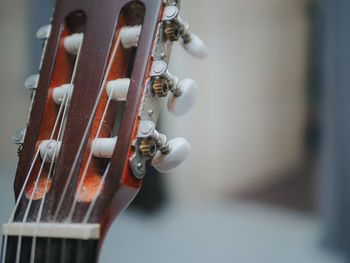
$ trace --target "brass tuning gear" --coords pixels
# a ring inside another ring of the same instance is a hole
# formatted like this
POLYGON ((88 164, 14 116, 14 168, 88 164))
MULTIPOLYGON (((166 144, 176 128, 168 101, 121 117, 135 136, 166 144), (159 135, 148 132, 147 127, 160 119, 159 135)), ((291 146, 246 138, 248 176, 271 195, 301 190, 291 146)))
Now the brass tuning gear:
POLYGON ((179 25, 176 23, 171 23, 167 25, 166 26, 164 32, 167 39, 169 39, 171 41, 176 41, 180 38, 181 34, 179 25))
POLYGON ((142 140, 139 146, 139 149, 142 155, 145 156, 154 156, 156 152, 157 149, 156 144, 153 140, 149 139, 146 139, 142 140))
POLYGON ((164 97, 168 94, 169 88, 169 84, 167 80, 163 78, 157 78, 153 81, 152 88, 153 90, 156 95, 156 96, 160 97, 164 97))

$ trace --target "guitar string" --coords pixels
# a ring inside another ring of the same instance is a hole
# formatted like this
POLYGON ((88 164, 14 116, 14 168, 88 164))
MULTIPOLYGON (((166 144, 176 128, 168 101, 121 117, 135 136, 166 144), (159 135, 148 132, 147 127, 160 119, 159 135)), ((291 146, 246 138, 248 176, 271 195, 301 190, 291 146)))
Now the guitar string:
MULTIPOLYGON (((2 258, 1 262, 4 263, 5 261, 6 252, 8 235, 10 228, 11 224, 13 223, 14 217, 19 205, 23 194, 28 182, 31 173, 36 162, 38 156, 40 152, 39 153, 39 148, 38 148, 34 158, 27 174, 24 182, 21 189, 20 194, 19 194, 13 210, 7 225, 8 225, 8 227, 6 233, 4 237, 4 242, 3 249, 2 258)), ((62 111, 63 107, 60 107, 53 129, 52 136, 57 127, 59 117, 62 111)))
MULTIPOLYGON (((119 45, 119 35, 118 37, 117 42, 113 51, 113 53, 112 58, 108 67, 108 72, 105 77, 102 87, 103 87, 106 81, 106 79, 110 70, 111 64, 113 62, 117 48, 119 45)), ((93 116, 95 112, 97 107, 96 107, 100 97, 103 89, 101 89, 99 94, 98 99, 95 104, 95 106, 93 110, 92 115, 93 116)), ((13 212, 13 217, 12 215, 9 221, 10 224, 13 219, 14 215, 19 203, 15 206, 15 208, 13 212)), ((37 186, 38 180, 40 178, 39 174, 37 179, 36 182, 32 195, 32 197, 37 186)), ((85 133, 83 138, 86 138, 87 130, 86 128, 85 133)), ((24 190, 27 180, 25 182, 25 183, 22 188, 23 191, 24 190)), ((80 153, 82 147, 80 147, 79 146, 78 153, 80 153)), ((58 208, 55 214, 55 219, 57 216, 57 211, 59 211, 59 209, 58 208)), ((4 245, 5 251, 6 254, 6 241, 4 245)), ((4 253, 3 256, 2 262, 3 262, 5 258, 4 253)), ((39 151, 38 151, 35 158, 35 161, 38 155, 39 151)), ((45 186, 45 189, 47 189, 47 185, 48 179, 45 186)), ((90 117, 89 124, 92 122, 91 121, 91 115, 90 117)), ((105 173, 102 180, 100 181, 104 181, 105 173)), ((78 54, 80 55, 80 46, 78 54)), ((22 190, 20 195, 20 197, 23 193, 23 192, 22 190)), ((76 165, 76 157, 74 164, 76 165)), ((46 157, 47 151, 44 158, 46 159, 46 157)), ((44 194, 45 196, 46 192, 45 190, 44 194)), ((8 233, 9 229, 8 227, 7 231, 8 233)), ((90 126, 90 125, 88 125, 87 129, 90 126)), ((75 71, 75 66, 74 68, 74 73, 75 71)), ((26 179, 29 179, 29 175, 28 177, 26 179)), ((33 166, 34 162, 33 162, 32 166, 33 166)), ((98 188, 100 188, 100 184, 98 188)), ((29 211, 28 206, 27 209, 29 211)), ((30 172, 32 168, 32 167, 31 167, 30 172)), ((63 124, 63 119, 62 122, 63 124)), ((82 142, 84 141, 83 139, 82 142)))
MULTIPOLYGON (((32 241, 31 254, 30 263, 34 263, 35 256, 36 252, 36 240, 38 229, 38 225, 40 222, 42 214, 44 203, 46 198, 46 194, 50 177, 51 177, 51 173, 53 168, 54 160, 56 158, 51 158, 50 166, 47 178, 45 185, 43 196, 40 201, 40 205, 36 221, 34 234, 33 237, 32 241)), ((79 46, 78 50, 77 55, 73 69, 72 75, 70 83, 72 88, 72 91, 68 90, 64 95, 63 101, 67 102, 66 103, 61 122, 59 131, 57 137, 57 141, 61 139, 61 134, 63 131, 63 124, 67 113, 66 112, 69 107, 69 98, 72 93, 74 89, 74 85, 73 84, 75 80, 76 74, 77 66, 79 62, 83 40, 82 41, 79 46)), ((55 146, 53 156, 55 157, 57 148, 55 146)))
POLYGON ((8 235, 10 226, 13 221, 15 213, 18 207, 23 193, 26 185, 29 179, 29 176, 31 172, 34 165, 33 164, 35 163, 39 153, 39 151, 37 151, 35 156, 32 162, 32 164, 27 175, 22 188, 19 195, 14 208, 11 215, 7 225, 8 226, 6 232, 4 236, 4 239, 2 251, 2 257, 1 262, 4 263, 5 263, 6 250, 7 244, 8 235))
MULTIPOLYGON (((84 183, 87 172, 88 169, 92 158, 93 140, 92 140, 90 148, 89 156, 84 168, 83 174, 81 177, 78 187, 77 192, 74 196, 74 198, 72 206, 70 210, 68 218, 68 222, 71 222, 73 216, 74 210, 77 204, 78 200, 83 184, 84 183)), ((106 116, 107 110, 111 100, 112 91, 108 99, 99 124, 96 135, 94 139, 99 138, 99 137, 104 120, 106 116)))
MULTIPOLYGON (((68 222, 71 222, 77 202, 79 201, 78 198, 80 193, 91 161, 93 153, 93 144, 90 148, 89 156, 84 168, 83 174, 80 181, 77 191, 76 195, 74 197, 73 205, 72 205, 69 216, 68 217, 68 222)), ((88 214, 90 215, 94 206, 97 197, 101 189, 109 170, 110 164, 108 164, 102 177, 94 194, 94 196, 88 207, 88 209, 85 216, 84 217, 83 223, 87 223, 86 216, 88 214)), ((105 117, 108 108, 111 101, 112 94, 114 89, 112 89, 112 90, 109 96, 108 95, 108 100, 105 106, 104 111, 101 118, 96 135, 94 139, 99 138, 99 136, 105 117)), ((119 35, 116 44, 117 48, 119 44, 119 43, 119 35)), ((109 73, 109 69, 108 72, 106 76, 108 76, 109 73)))
MULTIPOLYGON (((27 220, 31 206, 38 184, 39 180, 40 180, 41 174, 47 158, 48 152, 50 145, 48 145, 46 149, 44 157, 37 176, 35 182, 29 201, 27 205, 23 219, 22 218, 20 233, 18 237, 16 252, 16 263, 20 263, 21 246, 23 233, 25 224, 27 220)), ((66 98, 64 101, 64 113, 66 111, 68 103, 66 98)), ((62 114, 62 119, 60 125, 59 133, 61 132, 64 114, 62 114)), ((49 141, 51 142, 52 138, 53 140, 54 130, 50 137, 49 141)), ((55 156, 54 154, 52 160, 56 157, 55 156)), ((59 119, 61 118, 57 118, 57 120, 59 119)))
POLYGON ((98 195, 100 191, 108 173, 110 167, 110 163, 108 163, 97 189, 95 192, 94 196, 90 204, 89 205, 88 209, 85 215, 83 220, 83 224, 87 224, 95 204, 97 200, 98 195))
MULTIPOLYGON (((94 207, 97 200, 98 195, 100 192, 108 173, 110 167, 110 163, 108 163, 107 167, 106 167, 103 175, 94 194, 94 196, 92 200, 89 205, 83 220, 82 223, 87 224, 90 217, 92 213, 94 207)), ((104 120, 104 117, 107 110, 108 105, 111 99, 111 95, 114 91, 112 90, 107 103, 104 111, 103 116, 101 119, 99 129, 95 138, 97 138, 99 134, 100 129, 104 120)), ((81 179, 81 184, 80 182, 79 188, 77 192, 77 196, 74 200, 74 207, 71 211, 71 215, 73 214, 75 206, 78 201, 78 197, 81 189, 80 188, 83 183, 83 179, 81 179)), ((92 146, 89 154, 89 158, 85 166, 84 173, 84 177, 86 173, 90 163, 92 155, 92 146)), ((68 218, 71 219, 71 218, 72 217, 68 218)))
MULTIPOLYGON (((89 128, 91 125, 99 102, 101 97, 110 71, 119 45, 120 39, 120 34, 118 34, 118 36, 112 52, 111 58, 108 64, 106 72, 96 100, 91 114, 88 123, 86 127, 82 138, 77 152, 76 154, 66 182, 65 185, 63 192, 60 198, 59 203, 55 212, 55 214, 53 218, 53 223, 57 220, 59 212, 60 212, 65 196, 67 193, 69 184, 72 179, 75 168, 77 165, 79 157, 83 147, 85 141, 89 133, 89 128)), ((51 226, 51 230, 52 228, 54 226, 51 226)))
MULTIPOLYGON (((8 234, 10 227, 10 226, 13 221, 14 217, 22 196, 25 189, 32 170, 39 154, 39 147, 36 154, 36 155, 33 161, 21 190, 20 195, 19 195, 13 211, 10 218, 8 223, 8 227, 4 238, 4 242, 3 249, 2 258, 1 262, 4 263, 6 258, 6 253, 8 234)), ((49 140, 51 141, 55 132, 57 127, 58 121, 62 112, 63 107, 64 105, 65 110, 63 111, 66 111, 66 107, 65 98, 67 93, 65 93, 63 101, 59 109, 51 135, 49 140)), ((76 61, 73 70, 71 82, 71 84, 74 82, 76 70, 77 60, 76 61)), ((37 177, 33 191, 33 193, 34 193, 37 187, 37 182, 40 177, 40 174, 42 170, 42 167, 40 167, 40 171, 37 177)), ((46 150, 42 164, 42 166, 45 162, 47 154, 46 150)), ((61 131, 64 115, 62 118, 60 129, 61 131)), ((20 246, 21 245, 17 246, 17 251, 20 251, 20 246)), ((79 46, 78 55, 80 55, 80 48, 79 46)), ((23 232, 23 228, 22 226, 21 232, 23 232)), ((30 200, 30 204, 31 202, 33 200, 30 200)), ((16 262, 17 260, 17 256, 16 256, 16 262)), ((20 241, 21 237, 19 237, 20 241)), ((79 58, 79 56, 76 57, 79 58)))
MULTIPOLYGON (((51 173, 53 168, 54 160, 56 155, 57 147, 54 147, 54 151, 53 156, 55 157, 51 159, 47 179, 45 184, 43 196, 40 201, 40 205, 38 215, 36 221, 34 232, 34 234, 32 240, 31 256, 30 263, 34 263, 35 252, 36 242, 37 233, 38 229, 38 225, 40 222, 42 212, 44 203, 45 201, 49 181, 51 177, 51 173)), ((57 141, 59 140, 62 130, 63 119, 61 122, 61 126, 57 136, 57 141)), ((65 99, 63 100, 68 100, 68 96, 67 98, 65 93, 65 99)), ((63 116, 65 116, 65 112, 64 111, 63 116)), ((69 103, 65 104, 68 105, 68 104, 69 103)))
POLYGON ((102 177, 101 181, 100 181, 96 191, 95 192, 94 196, 90 204, 89 203, 88 209, 84 217, 83 222, 85 224, 87 224, 89 219, 90 218, 94 207, 97 200, 98 195, 100 191, 108 173, 110 167, 110 163, 109 162, 102 177))
MULTIPOLYGON (((68 222, 70 222, 72 219, 75 208, 78 201, 78 198, 80 194, 83 184, 85 180, 88 168, 92 158, 93 148, 93 143, 94 145, 93 139, 90 148, 89 156, 84 168, 83 173, 78 186, 76 195, 74 197, 73 204, 72 204, 68 218, 68 222)), ((96 135, 94 139, 99 138, 99 136, 105 117, 108 108, 111 100, 112 91, 105 106, 105 108, 99 124, 98 129, 96 135)))
MULTIPOLYGON (((87 224, 89 219, 90 218, 94 207, 98 197, 99 192, 100 192, 106 178, 110 167, 110 163, 108 163, 108 164, 103 175, 99 184, 96 191, 95 190, 94 196, 88 207, 88 209, 86 213, 82 222, 85 224, 87 224)), ((132 78, 131 81, 133 81, 132 78)), ((111 93, 112 95, 112 92, 111 93)))

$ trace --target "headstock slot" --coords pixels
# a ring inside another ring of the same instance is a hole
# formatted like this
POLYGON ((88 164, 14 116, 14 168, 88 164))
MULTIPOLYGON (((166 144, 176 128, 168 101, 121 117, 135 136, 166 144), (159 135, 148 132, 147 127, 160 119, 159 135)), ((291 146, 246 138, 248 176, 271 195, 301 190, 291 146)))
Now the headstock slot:
MULTIPOLYGON (((84 32, 84 38, 69 106, 58 156, 54 164, 54 172, 47 191, 42 211, 41 222, 82 222, 92 200, 93 191, 85 197, 80 197, 72 214, 70 213, 79 182, 79 177, 91 145, 91 140, 95 137, 102 111, 105 107, 107 98, 104 92, 98 101, 97 110, 92 112, 101 88, 113 46, 122 26, 131 26, 143 24, 138 47, 118 50, 118 61, 107 80, 123 77, 131 77, 127 103, 111 102, 99 137, 110 137, 117 134, 120 138, 113 153, 105 183, 87 222, 101 223, 101 233, 105 230, 118 212, 122 211, 139 189, 141 181, 133 178, 127 165, 136 131, 138 120, 138 113, 146 80, 151 62, 152 47, 157 26, 161 19, 162 0, 142 0, 138 1, 122 0, 78 1, 62 0, 57 2, 52 22, 51 35, 47 41, 38 83, 27 127, 22 151, 20 152, 19 161, 15 182, 15 194, 19 204, 13 221, 18 222, 23 220, 32 222, 37 220, 46 181, 40 181, 33 202, 28 206, 28 197, 33 191, 37 174, 42 163, 39 156, 34 164, 30 179, 24 195, 20 195, 25 180, 41 141, 48 139, 60 106, 53 102, 53 89, 58 85, 69 83, 72 77, 76 56, 67 54, 64 49, 64 38, 69 35, 84 32), (116 205, 114 199, 122 194, 122 202, 116 205), (30 207, 28 217, 24 218, 26 207, 30 207), (117 114, 120 118, 119 125, 115 121, 117 114), (68 177, 72 168, 72 180, 68 177), (109 207, 117 207, 112 212, 109 207), (94 118, 89 125, 90 116, 94 118), (84 137, 86 129, 88 137, 84 137)), ((99 181, 109 161, 95 158, 89 166, 88 179, 94 184, 99 181)), ((49 167, 44 163, 42 174, 43 179, 47 177, 49 167)))
MULTIPOLYGON (((61 141, 64 133, 64 128, 69 107, 68 94, 66 97, 66 106, 62 104, 58 105, 54 102, 53 95, 54 89, 62 85, 74 82, 74 70, 78 62, 77 59, 77 55, 71 54, 67 52, 64 44, 65 38, 76 33, 84 33, 86 21, 86 15, 81 11, 74 11, 67 16, 62 24, 60 34, 57 42, 58 44, 57 51, 53 68, 51 79, 49 84, 47 98, 43 103, 45 104, 40 126, 35 146, 35 153, 39 151, 40 143, 45 140, 52 140, 61 141)), ((36 154, 31 158, 33 158, 34 164, 33 168, 30 173, 28 182, 26 186, 26 196, 28 199, 32 198, 35 200, 42 198, 43 194, 48 192, 51 186, 53 172, 55 164, 49 161, 47 155, 43 157, 39 154, 34 161, 36 154), (32 194, 34 188, 36 189, 34 194, 32 194)))
POLYGON ((95 191, 103 191, 103 184, 101 180, 111 158, 97 158, 92 155, 92 147, 94 138, 110 138, 118 135, 120 121, 124 111, 125 101, 110 100, 106 90, 107 83, 113 80, 125 78, 130 78, 134 62, 137 47, 133 47, 127 48, 123 47, 120 37, 120 33, 123 27, 142 25, 145 8, 142 3, 135 1, 124 6, 121 11, 119 17, 110 54, 108 59, 107 70, 111 62, 111 67, 104 77, 106 80, 106 85, 102 87, 103 91, 95 113, 86 149, 84 154, 79 173, 79 178, 76 185, 76 194, 79 201, 86 202, 90 202, 99 194, 95 191), (118 45, 115 55, 112 58, 112 50, 118 45), (99 127, 102 121, 103 125, 99 127))

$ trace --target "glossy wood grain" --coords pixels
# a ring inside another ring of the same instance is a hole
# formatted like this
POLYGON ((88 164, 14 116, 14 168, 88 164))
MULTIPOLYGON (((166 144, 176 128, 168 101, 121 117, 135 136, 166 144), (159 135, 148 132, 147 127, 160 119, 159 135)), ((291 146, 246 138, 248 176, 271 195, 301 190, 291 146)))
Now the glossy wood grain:
MULTIPOLYGON (((46 51, 40 73, 40 78, 28 124, 23 148, 20 153, 14 188, 17 200, 41 139, 48 139, 58 112, 58 106, 53 104, 51 95, 54 87, 69 82, 71 77, 74 63, 74 56, 65 54, 62 42, 65 36, 73 32, 84 30, 84 39, 77 67, 73 94, 71 99, 61 148, 44 204, 43 215, 40 221, 65 221, 69 214, 79 180, 89 152, 92 140, 95 136, 99 122, 107 101, 107 97, 104 90, 91 126, 88 125, 96 99, 104 79, 107 65, 110 60, 111 50, 117 38, 120 28, 125 25, 143 24, 139 44, 134 54, 129 50, 119 47, 112 69, 107 79, 115 79, 130 74, 131 83, 121 119, 117 144, 110 162, 110 167, 102 190, 98 197, 88 222, 101 223, 101 238, 98 243, 99 247, 110 223, 133 199, 141 185, 141 180, 134 179, 127 164, 131 153, 131 144, 135 136, 138 122, 137 118, 144 86, 151 63, 151 53, 155 35, 162 11, 162 0, 144 0, 138 1, 118 0, 58 0, 52 20, 52 32, 47 44, 46 51), (84 13, 87 19, 83 29, 75 24, 73 19, 67 19, 71 13, 78 11, 84 13), (63 196, 63 191, 76 155, 78 159, 71 182, 69 181, 67 194, 63 196), (90 134, 83 143, 82 151, 77 153, 86 128, 90 134), (60 198, 65 198, 57 217, 54 218, 60 198)), ((106 161, 94 159, 89 167, 84 189, 91 189, 82 193, 73 214, 73 222, 82 222, 89 204, 106 165, 106 161)), ((26 190, 28 195, 22 195, 14 221, 21 221, 28 205, 28 196, 33 189, 35 179, 41 163, 40 157, 35 165, 26 190)), ((118 102, 112 102, 99 137, 110 137, 118 107, 118 102)), ((39 193, 31 205, 27 221, 36 221, 43 192, 39 193)), ((48 167, 45 165, 40 186, 44 185, 48 167)))

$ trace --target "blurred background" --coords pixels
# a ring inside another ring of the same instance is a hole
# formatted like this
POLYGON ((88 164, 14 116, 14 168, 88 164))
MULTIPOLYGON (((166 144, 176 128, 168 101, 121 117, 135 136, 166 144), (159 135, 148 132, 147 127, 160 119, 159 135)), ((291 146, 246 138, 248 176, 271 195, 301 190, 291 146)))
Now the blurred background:
MULTIPOLYGON (((350 70, 350 34, 348 28, 350 21, 350 3, 346 0, 229 0, 205 1, 183 0, 181 14, 189 22, 191 29, 205 40, 210 50, 209 57, 204 60, 196 60, 188 55, 179 44, 175 43, 169 70, 180 77, 193 77, 201 89, 196 106, 183 118, 174 118, 164 109, 160 129, 171 138, 179 136, 186 137, 192 145, 192 154, 184 165, 171 174, 157 174, 153 171, 145 178, 144 187, 130 208, 117 219, 108 235, 102 251, 101 262, 227 262, 250 263, 260 262, 279 263, 327 263, 350 262, 350 194, 347 189, 350 184, 350 121, 350 70)), ((54 0, 14 0, 0 2, 0 77, 2 85, 0 100, 0 193, 1 223, 6 222, 14 204, 12 188, 17 161, 16 146, 10 142, 11 136, 16 129, 24 127, 30 102, 30 93, 22 88, 26 76, 37 72, 41 53, 41 42, 35 39, 35 32, 41 25, 49 23, 54 4, 54 0)))

